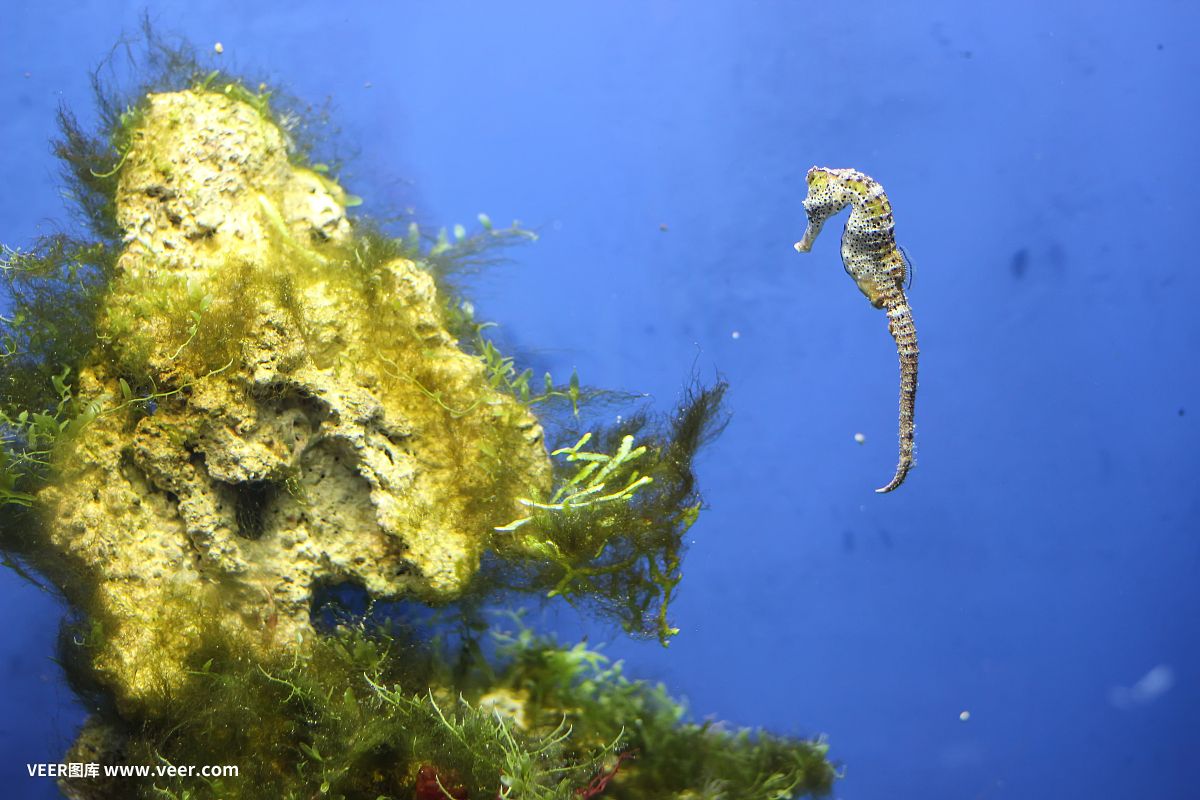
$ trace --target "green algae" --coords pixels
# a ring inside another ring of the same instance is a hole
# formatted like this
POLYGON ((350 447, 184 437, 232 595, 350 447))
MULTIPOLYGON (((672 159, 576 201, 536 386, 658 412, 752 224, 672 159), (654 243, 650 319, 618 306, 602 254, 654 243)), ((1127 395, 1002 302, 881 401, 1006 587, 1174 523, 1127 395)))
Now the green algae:
MULTIPOLYGON (((251 346, 265 307, 286 336, 274 358, 296 349, 314 368, 357 380, 413 410, 440 471, 438 505, 451 505, 476 537, 440 592, 413 592, 429 603, 458 602, 466 627, 481 625, 473 610, 516 594, 558 597, 620 625, 627 633, 667 641, 677 633, 667 613, 682 575, 683 540, 702 509, 692 459, 723 427, 724 383, 689 388, 676 411, 663 419, 635 409, 615 425, 588 425, 588 408, 629 398, 531 373, 502 353, 462 293, 459 276, 493 262, 504 247, 537 237, 522 227, 498 228, 484 215, 473 233, 461 225, 429 235, 413 222, 396 235, 364 218, 298 227, 284 191, 259 193, 254 210, 264 233, 257 249, 225 252, 215 246, 226 219, 194 218, 180 246, 196 254, 190 263, 152 236, 131 250, 128 199, 133 192, 153 208, 176 201, 189 166, 156 144, 187 128, 188 102, 250 115, 268 132, 279 130, 293 176, 343 210, 358 204, 303 141, 304 126, 269 87, 202 67, 193 53, 150 40, 151 79, 130 94, 100 93, 102 131, 90 136, 64 111, 56 150, 89 236, 47 238, 26 252, 7 251, 1 266, 14 311, 0 320, 0 426, 0 540, 18 570, 31 565, 61 589, 79 613, 79 635, 63 637, 61 660, 73 685, 100 709, 76 743, 110 764, 238 764, 243 774, 235 778, 63 784, 73 797, 259 797, 408 798, 426 766, 472 798, 663 797, 779 798, 828 792, 835 776, 823 743, 695 725, 662 688, 632 680, 585 646, 563 647, 524 628, 489 649, 476 642, 451 660, 438 642, 369 622, 316 635, 268 588, 235 588, 230 580, 108 599, 84 553, 47 548, 46 518, 87 474, 76 465, 101 443, 139 434, 141 444, 103 462, 125 471, 150 447, 195 448, 216 408, 256 403, 268 409, 307 407, 314 399, 272 378, 253 389, 265 350, 251 346), (313 296, 378 311, 338 338, 312 318, 313 296), (554 445, 552 464, 521 455, 542 436, 535 411, 554 445), (392 300, 400 295, 430 297, 429 314, 392 300), (172 91, 188 99, 164 116, 157 104, 172 91), (441 331, 472 366, 453 368, 441 331), (140 605, 131 629, 128 604, 140 605)), ((272 513, 308 513, 319 502, 320 477, 298 462, 269 458, 267 471, 230 489, 235 549, 253 553, 272 513)), ((165 508, 185 495, 174 489, 145 499, 165 508)))
POLYGON ((197 656, 195 685, 170 699, 165 717, 126 721, 126 728, 105 730, 106 749, 127 764, 241 764, 237 778, 126 780, 122 785, 141 796, 180 798, 405 798, 412 796, 420 768, 434 768, 447 784, 460 786, 470 798, 510 797, 564 800, 577 797, 600 777, 612 774, 602 795, 609 798, 684 797, 734 800, 827 794, 836 776, 821 740, 789 740, 761 732, 730 731, 688 721, 686 709, 660 686, 626 678, 622 666, 581 644, 566 648, 525 628, 497 634, 493 661, 476 664, 456 681, 445 659, 399 631, 342 627, 320 641, 307 659, 254 664, 218 642, 197 656))
POLYGON ((676 411, 665 420, 637 412, 615 424, 584 435, 572 446, 557 449, 555 490, 543 500, 524 499, 527 515, 498 527, 493 540, 498 553, 512 559, 504 566, 520 575, 517 585, 566 599, 618 622, 627 633, 656 638, 665 645, 678 631, 668 620, 669 605, 681 577, 684 536, 699 515, 701 504, 692 463, 699 449, 719 433, 724 424, 722 401, 727 385, 722 382, 710 387, 696 387, 687 392, 676 411), (595 440, 591 450, 582 447, 595 440))

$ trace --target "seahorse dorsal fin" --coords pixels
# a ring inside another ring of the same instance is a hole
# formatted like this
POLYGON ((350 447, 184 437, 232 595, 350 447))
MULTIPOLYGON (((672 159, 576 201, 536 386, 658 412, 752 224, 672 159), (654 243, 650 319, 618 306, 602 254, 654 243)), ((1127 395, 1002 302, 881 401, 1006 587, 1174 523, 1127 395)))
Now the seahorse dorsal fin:
POLYGON ((903 246, 897 245, 905 263, 907 279, 905 286, 906 291, 912 288, 914 276, 914 263, 903 246))

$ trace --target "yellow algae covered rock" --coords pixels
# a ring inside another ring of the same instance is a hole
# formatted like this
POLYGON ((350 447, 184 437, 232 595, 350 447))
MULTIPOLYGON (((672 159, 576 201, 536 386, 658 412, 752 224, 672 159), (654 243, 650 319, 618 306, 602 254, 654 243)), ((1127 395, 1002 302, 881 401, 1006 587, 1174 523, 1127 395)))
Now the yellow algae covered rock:
POLYGON ((60 775, 60 790, 74 800, 114 798, 410 797, 447 784, 456 796, 590 796, 611 789, 628 796, 691 796, 714 786, 762 792, 827 794, 835 774, 823 742, 728 734, 689 722, 662 688, 631 680, 584 644, 562 647, 522 626, 483 645, 486 606, 519 593, 557 597, 665 645, 678 632, 667 613, 681 579, 687 532, 701 511, 692 459, 722 428, 724 384, 689 386, 672 414, 579 415, 591 401, 628 405, 634 398, 534 376, 499 351, 445 280, 454 270, 486 263, 493 247, 532 235, 518 226, 497 230, 483 214, 479 234, 458 226, 424 246, 415 224, 399 239, 345 215, 354 202, 320 165, 296 156, 297 114, 271 112, 268 96, 155 45, 167 73, 145 85, 191 85, 188 91, 101 97, 102 136, 88 136, 65 111, 56 149, 95 241, 56 234, 29 251, 0 250, 0 280, 15 304, 0 320, 0 544, 7 566, 42 574, 66 595, 74 614, 58 651, 66 675, 94 711, 65 760, 105 768, 100 777, 60 775), (432 604, 462 599, 446 612, 456 629, 447 639, 421 615, 373 613, 353 625, 313 626, 321 585, 350 582, 372 599, 409 598, 432 604), (544 409, 556 446, 548 457, 532 408, 544 409), (197 765, 227 765, 237 776, 190 773, 197 765))
POLYGON ((126 241, 98 321, 99 345, 78 377, 78 396, 101 413, 59 448, 58 479, 40 493, 50 545, 72 565, 65 588, 97 625, 95 669, 123 705, 150 706, 186 679, 189 658, 212 630, 262 656, 306 646, 314 588, 350 581, 377 598, 411 596, 430 601, 453 599, 473 576, 492 529, 522 514, 517 498, 544 495, 551 472, 538 421, 513 396, 490 389, 481 360, 461 351, 444 325, 441 301, 430 273, 406 258, 371 262, 345 215, 345 192, 325 175, 289 162, 287 135, 256 107, 222 93, 195 90, 148 96, 121 168, 115 211, 126 241))

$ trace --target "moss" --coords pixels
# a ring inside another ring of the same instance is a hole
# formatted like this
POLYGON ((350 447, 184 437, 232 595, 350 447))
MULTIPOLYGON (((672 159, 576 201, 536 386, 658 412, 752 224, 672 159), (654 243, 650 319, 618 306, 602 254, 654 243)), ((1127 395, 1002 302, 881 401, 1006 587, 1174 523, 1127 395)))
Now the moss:
MULTIPOLYGON (((96 411, 75 405, 75 383, 84 361, 97 344, 108 345, 135 325, 129 310, 112 321, 114 331, 103 330, 102 301, 115 274, 123 231, 116 217, 116 198, 126 160, 144 121, 148 93, 199 86, 251 104, 267 120, 285 127, 292 160, 308 162, 324 120, 309 107, 259 82, 259 90, 248 89, 249 80, 213 70, 187 41, 166 39, 144 17, 140 36, 120 43, 91 76, 99 122, 96 133, 87 132, 68 108, 58 110, 59 137, 53 144, 68 195, 88 237, 62 234, 44 238, 27 251, 2 251, 0 283, 10 301, 9 312, 0 318, 0 423, 3 427, 3 447, 0 451, 0 503, 26 504, 48 475, 49 457, 55 441, 50 422, 61 429, 80 426, 80 415, 96 411), (132 85, 123 88, 122 73, 136 76, 132 85)), ((197 316, 209 310, 211 296, 180 297, 188 292, 163 287, 158 295, 140 298, 141 311, 163 310, 173 329, 155 332, 199 354, 191 375, 200 375, 227 363, 252 294, 236 294, 241 287, 232 279, 226 297, 243 297, 247 302, 216 307, 199 343, 191 338, 201 330, 197 316)), ((125 361, 118 370, 129 384, 145 390, 145 399, 157 392, 157 382, 146 367, 149 354, 144 341, 116 359, 125 361)), ((158 159, 154 168, 169 181, 175 167, 158 159)))
POLYGON ((343 627, 316 642, 309 656, 263 664, 242 657, 212 629, 201 633, 208 645, 195 656, 190 686, 172 696, 162 716, 132 720, 109 735, 119 739, 120 764, 230 764, 240 767, 237 778, 126 780, 126 797, 219 798, 412 798, 423 769, 472 798, 514 797, 568 800, 601 784, 604 798, 718 797, 733 800, 827 794, 836 775, 821 741, 789 739, 745 731, 730 732, 687 721, 686 710, 660 687, 626 678, 621 667, 581 644, 565 648, 526 629, 499 635, 494 662, 477 655, 455 681, 441 650, 402 631, 343 627))
MULTIPOLYGON (((30 251, 18 252, 6 249, 0 261, 0 281, 9 300, 7 313, 0 317, 0 484, 0 504, 30 504, 34 494, 51 475, 51 454, 61 434, 80 425, 84 417, 94 412, 78 403, 73 389, 78 367, 97 344, 95 319, 115 264, 115 250, 102 243, 89 244, 61 235, 41 239, 30 251)), ((11 540, 12 529, 21 527, 15 517, 1 532, 11 540)))
POLYGON ((54 151, 62 163, 64 178, 82 220, 96 236, 105 241, 113 242, 120 238, 120 230, 115 218, 115 192, 118 174, 123 163, 123 151, 117 147, 127 146, 127 130, 139 114, 132 108, 110 122, 111 130, 107 136, 91 136, 84 132, 74 115, 65 109, 59 109, 59 124, 61 137, 54 145, 54 151))
POLYGON ((26 252, 6 250, 0 258, 0 283, 9 300, 7 313, 0 317, 0 403, 9 408, 44 410, 57 402, 59 393, 53 387, 50 378, 68 367, 74 370, 96 343, 95 318, 103 295, 114 268, 116 253, 112 248, 100 243, 90 244, 61 235, 44 238, 26 252))
POLYGON ((161 578, 219 581, 250 650, 291 649, 293 632, 307 633, 306 593, 315 577, 361 578, 375 596, 417 595, 435 603, 455 598, 475 572, 491 526, 514 513, 516 497, 540 491, 549 476, 540 427, 525 405, 489 383, 485 364, 458 349, 442 323, 441 302, 431 272, 402 257, 406 246, 355 233, 343 214, 344 192, 328 179, 286 161, 280 132, 243 101, 204 89, 150 96, 136 128, 117 185, 117 217, 132 233, 100 301, 93 346, 85 356, 71 401, 93 410, 76 439, 59 436, 50 451, 58 474, 39 496, 48 521, 44 539, 62 554, 80 552, 100 587, 87 598, 94 616, 115 615, 97 660, 124 709, 159 702, 161 692, 144 678, 148 660, 167 687, 177 682, 191 645, 172 632, 186 629, 186 613, 169 618, 161 578), (280 595, 285 633, 262 644, 256 619, 280 595), (166 186, 158 163, 165 159, 179 166, 166 186), (140 572, 154 572, 154 580, 129 580, 140 572), (100 531, 80 541, 78 529, 100 531))
POLYGON ((410 797, 421 766, 434 764, 442 775, 467 785, 473 797, 492 797, 502 774, 561 790, 546 794, 528 793, 521 796, 569 797, 571 788, 590 774, 590 763, 569 764, 561 758, 560 738, 525 735, 487 712, 456 702, 450 685, 430 690, 442 669, 431 651, 392 633, 343 628, 316 642, 308 657, 263 663, 243 657, 213 629, 204 633, 208 645, 197 653, 190 685, 172 695, 162 715, 129 721, 121 747, 129 763, 234 764, 241 769, 236 779, 149 781, 135 788, 132 796, 151 797, 160 791, 176 797, 209 798, 310 797, 353 798, 410 797), (556 757, 559 764, 535 766, 556 757))
POLYGON ((522 627, 515 635, 500 634, 499 654, 505 665, 495 683, 525 698, 524 711, 535 731, 555 724, 566 708, 576 747, 599 747, 616 739, 627 759, 603 796, 607 798, 700 797, 733 800, 770 797, 822 796, 830 791, 836 772, 826 757, 828 748, 823 741, 791 739, 761 732, 724 730, 709 723, 698 724, 688 721, 685 707, 669 696, 664 687, 626 678, 621 663, 611 663, 602 654, 581 644, 565 648, 522 627))

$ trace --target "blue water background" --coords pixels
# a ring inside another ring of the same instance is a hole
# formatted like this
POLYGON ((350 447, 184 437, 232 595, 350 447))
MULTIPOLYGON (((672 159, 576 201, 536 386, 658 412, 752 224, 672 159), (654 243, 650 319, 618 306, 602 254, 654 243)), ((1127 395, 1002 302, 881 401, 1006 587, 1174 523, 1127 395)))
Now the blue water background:
MULTIPOLYGON (((332 97, 343 154, 353 156, 342 177, 370 214, 410 205, 429 222, 471 222, 480 211, 540 228, 542 240, 473 285, 480 316, 500 322, 503 340, 535 367, 597 385, 649 392, 665 411, 691 372, 730 380, 732 424, 699 464, 709 509, 695 528, 674 619, 683 631, 669 649, 617 639, 607 648, 633 675, 664 680, 702 716, 794 734, 825 733, 845 772, 837 798, 1193 798, 1200 739, 1200 369, 1200 271, 1196 262, 1200 15, 1191 2, 781 2, 427 3, 234 2, 153 3, 152 18, 204 47, 223 42, 223 64, 267 75, 316 103, 332 97), (884 315, 867 304, 839 266, 836 223, 805 257, 790 247, 803 231, 804 172, 812 165, 861 168, 884 183, 917 275, 910 294, 922 347, 917 468, 896 494, 875 496, 895 465, 897 366, 884 315), (1114 696, 1157 666, 1174 676, 1166 692, 1114 696)), ((138 20, 142 3, 6 1, 0 26, 0 241, 19 246, 67 220, 49 140, 60 102, 92 119, 87 73, 138 20)), ((59 606, 8 571, 0 573, 0 796, 54 798, 51 781, 26 777, 26 763, 58 760, 83 716, 51 660, 59 606)))

